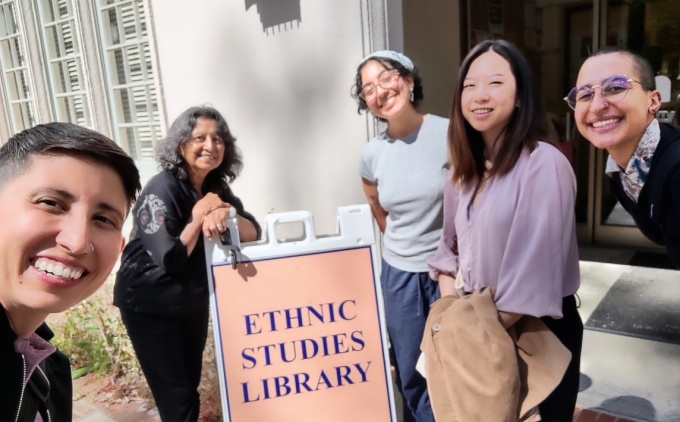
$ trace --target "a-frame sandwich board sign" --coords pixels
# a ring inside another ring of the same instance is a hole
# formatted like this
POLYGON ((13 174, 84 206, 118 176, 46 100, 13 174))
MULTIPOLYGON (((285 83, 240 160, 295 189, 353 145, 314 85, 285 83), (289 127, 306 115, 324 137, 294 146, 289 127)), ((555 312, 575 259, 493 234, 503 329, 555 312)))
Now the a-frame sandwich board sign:
POLYGON ((396 420, 381 288, 376 272, 378 261, 371 213, 367 204, 338 208, 338 235, 316 236, 311 213, 303 211, 266 215, 265 220, 265 240, 239 245, 235 242, 206 239, 205 246, 211 296, 211 305, 224 420, 230 422, 306 421, 313 422, 379 422, 396 420), (299 223, 304 225, 304 238, 293 241, 281 241, 275 236, 278 224, 299 223))

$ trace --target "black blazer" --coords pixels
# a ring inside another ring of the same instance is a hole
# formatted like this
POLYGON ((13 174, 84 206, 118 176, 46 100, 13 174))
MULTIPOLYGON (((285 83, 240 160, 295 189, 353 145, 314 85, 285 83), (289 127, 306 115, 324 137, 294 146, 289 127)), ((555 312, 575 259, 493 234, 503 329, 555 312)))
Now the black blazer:
MULTIPOLYGON (((70 422, 72 418, 72 387, 70 363, 68 358, 58 350, 46 358, 41 365, 49 382, 49 394, 46 401, 41 400, 35 390, 28 384, 24 390, 24 361, 22 355, 15 352, 14 342, 17 337, 10 327, 9 320, 4 309, 0 307, 0 421, 9 421, 34 422, 39 411, 44 421, 57 422, 70 422), (21 401, 21 409, 18 408, 21 401)), ((35 333, 42 338, 49 341, 54 335, 47 325, 43 324, 35 333)), ((46 385, 41 380, 41 375, 36 368, 30 380, 38 385, 46 385)))
MULTIPOLYGON (((149 181, 139 196, 132 211, 133 227, 129 242, 123 251, 114 289, 114 305, 128 311, 156 314, 179 314, 197 311, 208 307, 209 292, 204 245, 201 236, 190 256, 179 236, 191 219, 193 207, 200 198, 188 179, 182 180, 167 171, 162 171, 149 181)), ((223 201, 230 203, 240 215, 252 222, 260 236, 260 227, 254 217, 244 210, 241 200, 233 194, 226 182, 215 180, 211 191, 217 193, 223 201)))
POLYGON ((660 157, 669 150, 671 144, 680 142, 680 128, 671 124, 660 123, 661 134, 660 141, 653 155, 649 174, 640 193, 637 204, 631 200, 625 192, 618 171, 611 180, 612 186, 619 200, 623 206, 633 217, 638 227, 645 236, 654 242, 665 246, 676 266, 680 269, 680 165, 676 165, 665 177, 661 175, 658 166, 660 157), (660 185, 664 186, 659 223, 655 222, 652 216, 653 204, 650 192, 653 186, 660 185))

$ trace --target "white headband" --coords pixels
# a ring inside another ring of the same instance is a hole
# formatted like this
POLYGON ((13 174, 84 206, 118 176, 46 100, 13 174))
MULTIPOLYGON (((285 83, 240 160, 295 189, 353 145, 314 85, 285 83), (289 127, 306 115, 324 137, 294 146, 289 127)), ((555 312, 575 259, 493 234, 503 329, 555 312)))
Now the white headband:
POLYGON ((415 66, 411 60, 403 54, 395 51, 389 50, 381 50, 370 54, 362 59, 360 66, 369 60, 375 58, 381 58, 393 60, 399 63, 403 66, 409 71, 413 71, 415 66))

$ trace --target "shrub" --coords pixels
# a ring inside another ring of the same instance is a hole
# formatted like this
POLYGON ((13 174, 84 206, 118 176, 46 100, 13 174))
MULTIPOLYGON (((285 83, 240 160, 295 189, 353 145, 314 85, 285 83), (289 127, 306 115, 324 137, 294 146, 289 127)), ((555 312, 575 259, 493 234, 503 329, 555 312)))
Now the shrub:
MULTIPOLYGON (((114 389, 113 394, 97 400, 104 401, 127 401, 132 398, 138 397, 152 399, 151 394, 138 362, 133 348, 121 319, 119 310, 112 305, 114 276, 111 276, 100 290, 88 299, 63 314, 50 317, 49 323, 55 332, 54 344, 71 359, 74 379, 92 373, 100 377, 109 379, 114 389)), ((218 371, 216 365, 212 324, 209 330, 203 361, 202 381, 199 390, 201 397, 201 422, 222 421, 218 371)))
POLYGON ((126 374, 140 374, 140 368, 135 356, 133 348, 117 309, 111 305, 113 282, 110 278, 100 290, 87 300, 67 311, 63 318, 55 324, 54 328, 56 333, 54 343, 60 350, 70 357, 74 371, 74 379, 92 372, 101 376, 106 375, 117 378, 126 374))

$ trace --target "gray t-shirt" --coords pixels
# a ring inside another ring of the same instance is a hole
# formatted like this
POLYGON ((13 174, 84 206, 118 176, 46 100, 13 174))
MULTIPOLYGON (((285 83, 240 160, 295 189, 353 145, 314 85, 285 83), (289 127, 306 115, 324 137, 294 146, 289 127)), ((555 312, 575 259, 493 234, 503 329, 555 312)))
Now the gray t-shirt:
POLYGON ((443 222, 443 192, 449 173, 449 158, 447 150, 447 135, 449 120, 438 116, 428 114, 419 130, 403 139, 393 139, 384 132, 366 144, 361 152, 360 174, 363 179, 377 184, 380 204, 388 213, 383 241, 384 245, 383 257, 388 264, 403 271, 414 272, 428 272, 427 260, 436 252, 443 222))

